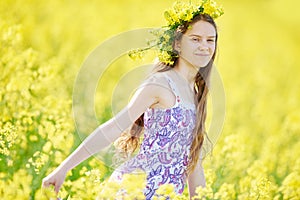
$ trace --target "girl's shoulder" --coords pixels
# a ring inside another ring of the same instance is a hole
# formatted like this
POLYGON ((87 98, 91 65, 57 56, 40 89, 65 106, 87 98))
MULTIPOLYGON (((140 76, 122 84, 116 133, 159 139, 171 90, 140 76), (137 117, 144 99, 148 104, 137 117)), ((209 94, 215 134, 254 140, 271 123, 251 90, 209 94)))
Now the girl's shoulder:
POLYGON ((151 106, 153 108, 168 108, 172 107, 175 103, 176 99, 176 95, 174 93, 173 88, 170 84, 170 82, 168 79, 168 74, 170 73, 170 69, 169 71, 157 72, 150 74, 146 79, 144 83, 144 85, 147 87, 147 91, 157 99, 156 103, 151 106))
POLYGON ((168 86, 168 81, 166 77, 166 76, 168 73, 168 71, 163 71, 165 72, 156 72, 152 73, 149 75, 148 76, 143 83, 143 85, 146 84, 151 84, 165 86, 165 87, 168 86))
POLYGON ((169 92, 169 96, 174 96, 172 90, 173 92, 173 88, 169 78, 168 79, 170 71, 170 70, 166 71, 160 72, 155 72, 149 75, 142 84, 141 87, 147 88, 148 91, 151 92, 161 99, 167 97, 169 92))

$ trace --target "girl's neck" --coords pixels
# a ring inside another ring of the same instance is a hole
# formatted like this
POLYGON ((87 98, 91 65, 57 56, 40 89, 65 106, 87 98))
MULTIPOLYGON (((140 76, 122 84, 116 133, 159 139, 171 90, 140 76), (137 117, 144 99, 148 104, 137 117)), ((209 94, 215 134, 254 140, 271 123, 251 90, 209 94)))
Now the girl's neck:
POLYGON ((191 64, 184 61, 180 59, 179 59, 176 66, 174 68, 175 71, 191 85, 193 85, 195 80, 195 77, 198 71, 198 69, 194 66, 191 65, 191 64))

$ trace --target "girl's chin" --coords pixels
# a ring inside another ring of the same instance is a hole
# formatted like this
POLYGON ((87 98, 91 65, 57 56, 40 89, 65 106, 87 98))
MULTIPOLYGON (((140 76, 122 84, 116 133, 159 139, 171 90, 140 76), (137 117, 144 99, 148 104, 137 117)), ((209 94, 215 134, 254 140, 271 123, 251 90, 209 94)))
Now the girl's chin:
POLYGON ((197 68, 202 68, 207 66, 210 60, 206 60, 208 61, 200 61, 202 62, 196 61, 194 62, 194 66, 197 68))
POLYGON ((200 69, 198 68, 203 68, 207 66, 210 60, 205 60, 207 59, 203 60, 200 61, 196 59, 191 60, 187 59, 182 59, 183 61, 189 65, 191 65, 195 68, 200 69))
POLYGON ((209 62, 205 63, 199 63, 201 64, 198 63, 194 65, 196 68, 203 68, 207 66, 209 62))

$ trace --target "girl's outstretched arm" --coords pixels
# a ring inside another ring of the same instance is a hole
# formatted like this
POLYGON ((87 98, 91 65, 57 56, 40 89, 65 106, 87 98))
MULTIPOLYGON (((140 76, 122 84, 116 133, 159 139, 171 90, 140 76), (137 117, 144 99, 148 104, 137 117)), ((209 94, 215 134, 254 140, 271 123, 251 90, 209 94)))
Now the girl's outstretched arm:
POLYGON ((133 124, 136 119, 144 113, 146 109, 159 102, 159 96, 165 92, 163 87, 157 81, 157 79, 153 77, 149 79, 137 90, 129 103, 126 108, 125 108, 113 118, 106 122, 100 126, 87 137, 76 150, 61 163, 53 172, 43 179, 42 187, 47 187, 51 185, 55 186, 55 190, 58 194, 58 192, 66 176, 67 172, 88 158, 113 142, 117 139, 122 132, 132 124, 133 124))

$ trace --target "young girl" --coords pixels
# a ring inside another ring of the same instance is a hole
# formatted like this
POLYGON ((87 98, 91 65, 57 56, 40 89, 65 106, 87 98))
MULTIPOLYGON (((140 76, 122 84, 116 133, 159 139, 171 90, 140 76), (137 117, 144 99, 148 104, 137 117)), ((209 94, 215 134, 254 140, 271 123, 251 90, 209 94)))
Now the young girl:
POLYGON ((146 186, 144 190, 145 199, 152 199, 161 184, 173 184, 177 194, 182 194, 187 180, 190 196, 195 196, 195 190, 197 186, 205 187, 205 179, 203 169, 201 164, 204 157, 203 151, 200 152, 206 133, 205 129, 206 109, 209 79, 216 53, 218 35, 216 25, 213 19, 223 14, 222 10, 216 7, 214 2, 208 1, 203 1, 202 5, 195 8, 187 6, 178 11, 178 4, 177 9, 171 10, 165 14, 169 22, 166 34, 171 32, 173 36, 165 37, 164 45, 171 44, 172 52, 167 49, 159 49, 165 54, 155 68, 155 72, 150 75, 136 92, 127 106, 113 118, 100 126, 66 159, 50 174, 43 179, 43 187, 53 185, 58 192, 66 176, 67 172, 92 155, 109 145, 109 141, 115 141, 116 146, 131 154, 139 144, 139 138, 143 130, 144 136, 137 154, 116 169, 110 179, 114 181, 122 181, 122 176, 127 173, 132 173, 136 170, 143 170, 146 174, 146 186), (131 127, 129 133, 120 135, 126 127, 131 127))

